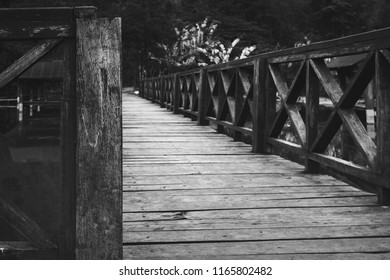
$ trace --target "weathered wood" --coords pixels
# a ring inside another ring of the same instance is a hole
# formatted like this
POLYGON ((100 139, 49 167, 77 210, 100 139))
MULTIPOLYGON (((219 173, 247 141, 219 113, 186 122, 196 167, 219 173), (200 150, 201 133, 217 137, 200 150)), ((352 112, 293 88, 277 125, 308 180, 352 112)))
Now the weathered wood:
POLYGON ((343 226, 360 225, 365 226, 372 225, 377 226, 385 224, 388 226, 389 218, 387 209, 376 205, 374 206, 352 207, 327 207, 317 208, 313 207, 301 208, 251 208, 216 210, 173 212, 166 211, 158 212, 145 211, 141 212, 124 212, 124 221, 128 228, 127 230, 138 231, 148 231, 148 223, 155 231, 192 230, 206 230, 210 228, 217 230, 242 229, 242 228, 255 229, 300 227, 333 226, 343 226), (305 219, 301 218, 305 215, 305 219))
POLYGON ((136 244, 152 242, 155 244, 162 243, 177 243, 198 242, 200 238, 206 242, 251 241, 298 239, 349 238, 360 237, 364 236, 368 237, 389 237, 390 226, 386 225, 380 225, 354 226, 344 225, 334 226, 330 225, 322 226, 311 226, 301 227, 287 227, 267 228, 251 229, 253 228, 237 229, 214 229, 179 231, 175 232, 169 231, 132 231, 132 223, 126 223, 124 230, 124 243, 129 243, 136 244))
POLYGON ((36 246, 44 249, 47 248, 56 248, 56 246, 50 239, 46 233, 39 227, 37 223, 30 218, 17 207, 7 202, 0 198, 0 217, 5 221, 20 234, 29 241, 36 246))
MULTIPOLYGON (((311 152, 310 151, 311 146, 317 137, 318 133, 318 122, 319 100, 319 83, 317 78, 311 66, 309 61, 307 61, 306 66, 306 111, 306 138, 307 140, 305 148, 307 152, 311 152)), ((305 168, 306 172, 311 173, 318 173, 321 166, 317 163, 307 158, 305 160, 305 168)))
POLYGON ((286 121, 288 116, 290 119, 299 142, 303 148, 306 144, 306 127, 299 112, 299 109, 295 102, 301 89, 304 84, 302 81, 303 79, 304 82, 306 69, 304 68, 305 64, 301 62, 301 65, 295 78, 290 88, 288 88, 287 84, 284 80, 282 76, 280 68, 276 65, 270 64, 269 69, 273 79, 276 87, 281 96, 281 99, 285 112, 282 111, 278 114, 277 122, 279 120, 279 126, 276 122, 275 124, 278 128, 277 130, 281 130, 281 125, 286 121))
POLYGON ((311 59, 310 63, 319 79, 326 92, 334 104, 337 104, 344 94, 339 84, 338 84, 328 68, 327 67, 323 59, 311 59))
POLYGON ((40 39, 47 39, 64 38, 72 36, 71 30, 72 26, 67 22, 48 22, 44 21, 42 22, 9 22, 0 24, 0 42, 1 40, 40 39))
POLYGON ((160 107, 163 108, 165 107, 164 99, 165 95, 165 81, 161 76, 160 81, 160 100, 159 98, 160 103, 160 107))
POLYGON ((77 20, 77 35, 76 39, 77 47, 77 99, 78 103, 77 118, 78 127, 77 150, 77 162, 78 170, 77 174, 76 201, 76 259, 122 259, 122 178, 121 87, 121 22, 119 18, 112 19, 77 20))
POLYGON ((205 119, 206 113, 206 99, 207 83, 206 78, 207 80, 207 74, 205 70, 201 70, 200 74, 199 83, 199 91, 198 110, 198 115, 197 124, 200 125, 207 125, 209 124, 207 120, 205 119))
POLYGON ((173 88, 173 93, 174 91, 173 100, 173 112, 174 114, 178 114, 179 113, 179 109, 180 105, 179 106, 180 98, 180 79, 178 74, 176 74, 174 75, 173 88))
POLYGON ((267 111, 266 102, 266 86, 267 66, 265 60, 256 60, 254 66, 253 96, 254 110, 253 118, 252 151, 256 153, 266 153, 266 148, 267 138, 268 136, 266 130, 266 115, 267 111))
POLYGON ((128 259, 211 259, 231 258, 234 256, 243 258, 247 255, 263 255, 263 258, 270 255, 278 255, 283 260, 283 255, 302 254, 322 254, 353 253, 357 252, 362 253, 389 252, 390 237, 384 238, 371 238, 373 239, 357 238, 323 239, 313 240, 303 240, 247 242, 226 242, 216 243, 170 244, 169 246, 163 245, 140 245, 126 246, 124 256, 128 259), (213 251, 208 250, 212 245, 213 251))
POLYGON ((275 194, 258 196, 248 195, 192 196, 180 196, 150 197, 150 194, 145 195, 124 193, 123 203, 125 212, 132 211, 190 211, 212 209, 226 209, 249 208, 272 208, 295 207, 321 207, 344 206, 376 205, 377 199, 375 195, 367 194, 365 195, 354 193, 348 193, 312 194, 275 194))
MULTIPOLYGON (((390 68, 389 61, 383 57, 382 53, 376 53, 376 75, 375 79, 376 83, 377 101, 376 105, 377 107, 377 150, 378 148, 377 155, 377 171, 384 177, 388 179, 390 176, 390 84, 387 77, 390 72, 390 68)), ((385 188, 379 188, 379 200, 382 205, 390 205, 390 183, 388 183, 385 188)))
POLYGON ((22 74, 30 67, 41 58, 49 52, 59 44, 63 40, 59 39, 57 40, 49 40, 35 47, 29 51, 20 58, 0 74, 0 89, 8 84, 13 80, 22 74))

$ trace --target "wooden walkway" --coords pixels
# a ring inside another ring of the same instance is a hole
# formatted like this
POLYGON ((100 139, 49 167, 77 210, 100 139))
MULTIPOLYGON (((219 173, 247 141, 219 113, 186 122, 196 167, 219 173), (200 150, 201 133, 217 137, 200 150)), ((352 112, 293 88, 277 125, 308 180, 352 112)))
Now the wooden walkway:
POLYGON ((123 99, 123 159, 124 193, 123 207, 124 243, 124 259, 390 259, 390 208, 377 205, 377 197, 354 188, 329 176, 304 174, 302 166, 273 155, 259 155, 251 153, 251 147, 220 134, 208 127, 198 126, 189 119, 172 113, 138 96, 124 94, 123 99))

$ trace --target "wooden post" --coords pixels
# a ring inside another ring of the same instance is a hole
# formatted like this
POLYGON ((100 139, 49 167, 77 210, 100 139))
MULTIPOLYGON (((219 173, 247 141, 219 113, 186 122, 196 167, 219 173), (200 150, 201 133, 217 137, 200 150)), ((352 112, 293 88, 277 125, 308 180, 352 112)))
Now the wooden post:
POLYGON ((144 82, 142 79, 139 83, 139 96, 142 97, 143 97, 144 93, 144 82))
POLYGON ((121 18, 104 19, 77 20, 76 38, 77 54, 76 76, 77 100, 77 154, 76 163, 77 169, 76 180, 76 259, 122 259, 122 157, 121 80, 121 18))
POLYGON ((197 125, 208 125, 208 121, 206 119, 205 121, 206 111, 206 88, 207 84, 206 80, 207 78, 207 74, 205 69, 200 70, 199 87, 199 91, 198 108, 198 112, 197 125))
POLYGON ((179 114, 179 106, 180 96, 179 98, 180 92, 180 86, 179 75, 177 74, 174 75, 173 88, 174 95, 173 102, 173 113, 175 114, 179 114))
POLYGON ((254 61, 253 90, 253 105, 254 103, 253 121, 252 151, 256 153, 266 153, 267 143, 267 133, 266 128, 267 114, 266 91, 267 64, 266 59, 257 59, 254 61))
POLYGON ((390 205, 390 83, 388 76, 390 73, 390 64, 379 51, 376 55, 376 81, 377 105, 376 103, 377 123, 377 173, 379 173, 383 176, 389 178, 387 188, 383 187, 379 187, 378 194, 379 202, 383 205, 390 205))
MULTIPOLYGON (((76 259, 76 170, 77 166, 76 161, 76 148, 77 128, 76 101, 76 42, 74 36, 65 40, 64 45, 64 61, 63 84, 63 94, 61 102, 61 183, 62 181, 60 190, 61 194, 60 206, 58 247, 59 259, 76 259)), ((96 18, 96 7, 78 7, 74 9, 74 20, 73 25, 76 26, 76 19, 96 18)))
POLYGON ((165 84, 164 79, 162 76, 160 79, 160 107, 163 108, 165 107, 165 102, 164 104, 165 98, 165 84))
MULTIPOLYGON (((309 60, 306 63, 306 146, 304 147, 307 153, 310 153, 310 147, 315 140, 318 134, 318 123, 317 117, 319 109, 319 82, 317 77, 314 71, 310 65, 309 60)), ((305 171, 308 173, 319 173, 320 166, 318 163, 307 158, 305 158, 305 171)))

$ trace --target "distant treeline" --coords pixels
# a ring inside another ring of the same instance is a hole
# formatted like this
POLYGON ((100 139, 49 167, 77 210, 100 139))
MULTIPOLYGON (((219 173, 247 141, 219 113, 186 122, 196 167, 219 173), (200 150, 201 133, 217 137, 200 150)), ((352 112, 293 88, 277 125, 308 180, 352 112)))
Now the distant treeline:
MULTIPOLYGON (((257 45, 255 53, 295 46, 295 44, 319 41, 348 35, 390 26, 390 1, 384 0, 245 0, 238 1, 234 0, 109 0, 0 0, 0 7, 66 6, 92 5, 98 7, 98 16, 122 16, 123 32, 123 64, 125 84, 136 84, 140 69, 148 74, 156 74, 164 72, 166 67, 149 58, 165 55, 159 44, 171 45, 175 39, 174 27, 182 27, 189 23, 195 23, 209 17, 220 22, 216 34, 220 39, 230 41, 240 37, 242 46, 257 45)), ((0 63, 5 59, 9 59, 9 47, 5 58, 4 48, 0 41, 0 63)), ((18 56, 18 50, 14 49, 10 52, 18 56)))

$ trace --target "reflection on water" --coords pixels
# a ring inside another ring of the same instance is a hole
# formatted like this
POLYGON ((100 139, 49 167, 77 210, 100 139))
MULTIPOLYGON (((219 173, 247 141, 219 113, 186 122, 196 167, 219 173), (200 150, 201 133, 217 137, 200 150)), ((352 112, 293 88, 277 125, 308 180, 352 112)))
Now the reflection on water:
MULTIPOLYGON (((5 108, 0 108, 0 198, 20 209, 50 235, 55 243, 58 230, 58 213, 59 199, 60 173, 60 99, 47 101, 42 86, 35 90, 31 90, 20 99, 20 103, 13 107, 5 108)), ((17 240, 22 239, 9 226, 0 221, 0 240, 17 240)), ((14 96, 20 93, 21 87, 14 96)))

